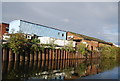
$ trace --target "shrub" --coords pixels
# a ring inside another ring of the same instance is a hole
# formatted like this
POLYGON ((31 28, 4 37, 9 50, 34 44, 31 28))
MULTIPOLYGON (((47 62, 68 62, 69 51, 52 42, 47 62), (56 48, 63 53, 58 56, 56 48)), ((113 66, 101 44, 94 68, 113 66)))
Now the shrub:
POLYGON ((71 40, 71 42, 64 46, 62 49, 64 49, 69 52, 75 52, 75 49, 73 47, 73 42, 71 40))
POLYGON ((13 50, 13 52, 17 54, 22 53, 24 53, 29 47, 28 43, 27 45, 28 40, 23 36, 25 35, 21 33, 17 33, 15 34, 11 34, 10 38, 8 39, 9 43, 8 42, 9 47, 13 50))
POLYGON ((81 43, 78 45, 77 46, 77 51, 84 55, 84 54, 88 53, 88 50, 85 44, 81 43))
POLYGON ((101 49, 102 49, 101 52, 101 56, 104 58, 116 58, 118 54, 119 49, 116 47, 106 46, 102 46, 101 49))

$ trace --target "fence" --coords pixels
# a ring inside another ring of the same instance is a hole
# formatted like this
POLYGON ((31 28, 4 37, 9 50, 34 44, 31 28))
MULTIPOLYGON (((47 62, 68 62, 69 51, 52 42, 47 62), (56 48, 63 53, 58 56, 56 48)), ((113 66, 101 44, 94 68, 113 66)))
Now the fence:
POLYGON ((29 52, 25 52, 24 54, 17 54, 13 53, 11 49, 9 48, 2 48, 2 61, 33 61, 48 60, 57 60, 55 61, 64 60, 75 59, 79 59, 84 58, 82 59, 91 58, 99 58, 100 56, 100 54, 90 53, 92 54, 83 55, 79 53, 75 52, 73 53, 72 51, 72 53, 65 50, 57 49, 50 49, 46 48, 42 51, 43 50, 39 51, 33 51, 29 50, 29 52))

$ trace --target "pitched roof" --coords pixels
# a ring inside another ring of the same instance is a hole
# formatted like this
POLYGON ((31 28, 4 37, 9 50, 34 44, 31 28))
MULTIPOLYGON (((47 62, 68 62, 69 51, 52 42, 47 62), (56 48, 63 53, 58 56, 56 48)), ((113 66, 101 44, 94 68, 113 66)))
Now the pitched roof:
POLYGON ((65 32, 67 31, 55 28, 52 27, 39 24, 38 24, 31 22, 23 20, 19 20, 25 22, 32 24, 38 25, 39 26, 43 26, 44 27, 53 29, 65 32))
POLYGON ((105 41, 97 38, 91 37, 84 35, 72 32, 69 32, 76 35, 79 37, 81 37, 86 40, 90 40, 91 42, 91 40, 96 41, 102 43, 109 44, 113 44, 109 42, 107 42, 105 41))

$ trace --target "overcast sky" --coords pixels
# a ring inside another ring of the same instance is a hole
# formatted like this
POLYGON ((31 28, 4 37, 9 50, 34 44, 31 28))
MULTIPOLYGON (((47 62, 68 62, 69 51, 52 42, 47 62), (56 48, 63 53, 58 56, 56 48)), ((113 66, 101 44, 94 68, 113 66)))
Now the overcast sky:
POLYGON ((3 22, 9 23, 10 22, 13 20, 20 19, 30 21, 36 23, 45 25, 60 29, 68 31, 77 32, 75 33, 83 34, 89 36, 98 38, 106 41, 116 43, 117 45, 118 39, 118 3, 116 2, 3 2, 2 5, 2 18, 3 22))

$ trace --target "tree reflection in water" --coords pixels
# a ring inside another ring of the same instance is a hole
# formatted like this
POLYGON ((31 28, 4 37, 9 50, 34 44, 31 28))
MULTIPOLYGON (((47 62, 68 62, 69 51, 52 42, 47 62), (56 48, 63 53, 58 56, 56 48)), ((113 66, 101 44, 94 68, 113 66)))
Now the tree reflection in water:
POLYGON ((117 66, 117 60, 113 59, 101 59, 103 60, 97 59, 76 59, 72 60, 50 60, 34 61, 30 62, 26 61, 16 62, 3 62, 2 65, 2 77, 3 81, 5 79, 9 79, 7 80, 11 79, 16 80, 17 78, 17 81, 25 81, 31 79, 76 79, 82 77, 84 77, 90 75, 97 74, 101 72, 103 72, 107 70, 109 70, 117 66))

